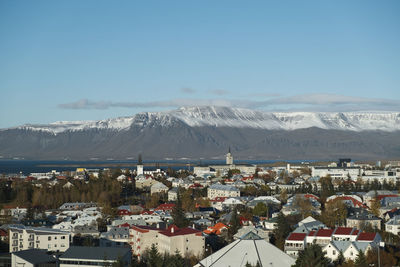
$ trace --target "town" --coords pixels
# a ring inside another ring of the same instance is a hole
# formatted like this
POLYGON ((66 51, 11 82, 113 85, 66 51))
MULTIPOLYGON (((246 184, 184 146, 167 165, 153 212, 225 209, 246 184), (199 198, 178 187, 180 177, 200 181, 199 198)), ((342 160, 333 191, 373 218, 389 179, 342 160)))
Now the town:
POLYGON ((96 169, 78 168, 74 171, 52 171, 47 173, 15 174, 3 174, 0 183, 0 227, 1 243, 0 266, 120 266, 302 266, 302 262, 314 262, 315 266, 393 266, 400 263, 400 196, 399 192, 400 172, 400 161, 377 162, 373 164, 359 163, 344 159, 324 164, 304 162, 298 164, 276 163, 269 166, 258 166, 247 164, 235 164, 231 151, 226 154, 226 164, 194 166, 192 170, 179 170, 154 168, 150 171, 145 168, 140 154, 135 168, 115 169, 96 169))

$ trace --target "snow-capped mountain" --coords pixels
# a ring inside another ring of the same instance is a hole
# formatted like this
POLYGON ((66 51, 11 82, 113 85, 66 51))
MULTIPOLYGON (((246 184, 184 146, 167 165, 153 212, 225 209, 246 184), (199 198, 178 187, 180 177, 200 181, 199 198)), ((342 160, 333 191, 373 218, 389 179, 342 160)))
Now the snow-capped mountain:
POLYGON ((315 127, 323 129, 345 130, 356 131, 369 131, 373 130, 388 131, 400 131, 400 112, 348 112, 338 113, 316 112, 264 112, 245 109, 222 107, 183 107, 176 110, 164 112, 152 112, 140 113, 131 117, 123 117, 98 121, 61 121, 45 125, 24 125, 15 128, 20 129, 42 131, 57 134, 66 131, 77 131, 93 129, 124 130, 128 130, 133 126, 145 126, 150 124, 160 126, 171 126, 177 119, 191 127, 211 126, 218 127, 253 128, 272 130, 294 130, 315 127))
POLYGON ((383 159, 400 157, 400 113, 392 112, 356 112, 334 113, 296 112, 263 112, 245 109, 221 107, 185 107, 176 110, 161 112, 146 112, 127 117, 97 121, 57 122, 45 125, 26 125, 0 130, 0 158, 53 159, 87 159, 94 158, 105 159, 109 158, 122 159, 136 157, 139 152, 147 159, 180 158, 222 158, 230 146, 235 157, 261 159, 336 159, 340 157, 349 157, 359 159, 383 159))

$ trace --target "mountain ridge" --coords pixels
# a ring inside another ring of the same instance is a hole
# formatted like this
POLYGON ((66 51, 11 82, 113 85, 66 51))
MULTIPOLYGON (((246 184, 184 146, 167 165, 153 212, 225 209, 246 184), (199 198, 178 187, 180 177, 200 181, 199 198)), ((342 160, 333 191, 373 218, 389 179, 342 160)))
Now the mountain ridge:
POLYGON ((162 126, 170 126, 177 119, 185 123, 191 127, 208 126, 223 127, 256 128, 271 130, 293 130, 316 127, 323 129, 359 131, 372 131, 376 130, 385 131, 400 131, 400 112, 266 112, 237 108, 210 106, 212 107, 183 107, 172 111, 156 112, 144 112, 135 114, 135 115, 95 121, 59 121, 48 124, 28 124, 0 130, 21 129, 49 132, 55 134, 67 131, 75 131, 93 129, 106 129, 119 131, 124 130, 128 130, 134 125, 144 125, 150 123, 156 123, 162 126))

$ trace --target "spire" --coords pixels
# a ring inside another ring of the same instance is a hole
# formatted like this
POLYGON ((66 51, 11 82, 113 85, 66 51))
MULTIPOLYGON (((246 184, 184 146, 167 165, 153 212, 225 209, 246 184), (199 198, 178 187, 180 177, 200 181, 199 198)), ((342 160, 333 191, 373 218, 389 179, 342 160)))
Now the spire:
POLYGON ((142 155, 140 153, 138 156, 138 165, 143 165, 142 159, 142 155))

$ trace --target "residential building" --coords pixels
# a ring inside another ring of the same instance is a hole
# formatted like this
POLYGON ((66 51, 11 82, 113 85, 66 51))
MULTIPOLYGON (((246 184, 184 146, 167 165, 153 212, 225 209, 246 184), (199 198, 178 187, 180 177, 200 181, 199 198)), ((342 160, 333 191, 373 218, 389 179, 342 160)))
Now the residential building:
POLYGON ((400 233, 400 215, 393 216, 390 220, 385 223, 385 228, 386 232, 387 232, 391 233, 395 235, 399 235, 400 233))
POLYGON ((355 181, 356 181, 358 177, 360 177, 362 173, 361 174, 362 169, 359 167, 330 167, 320 166, 316 166, 311 168, 311 176, 315 176, 324 177, 329 175, 332 179, 337 179, 346 180, 350 178, 355 181))
POLYGON ((233 186, 218 184, 214 184, 209 187, 208 188, 207 193, 207 197, 210 199, 214 199, 217 197, 239 197, 240 195, 240 190, 237 188, 233 186))
POLYGON ((205 239, 202 235, 201 231, 191 228, 179 228, 175 225, 171 225, 165 230, 160 232, 158 236, 158 248, 161 253, 173 254, 178 250, 182 256, 185 257, 189 255, 202 256, 204 252, 205 246, 205 239))
POLYGON ((160 182, 158 182, 154 184, 150 187, 151 194, 160 193, 167 193, 169 189, 167 186, 160 182))
POLYGON ((10 233, 9 238, 10 239, 9 246, 9 252, 15 252, 30 249, 45 249, 49 251, 65 251, 69 248, 70 242, 70 233, 48 228, 34 227, 28 227, 17 225, 19 226, 10 227, 9 229, 10 233))
POLYGON ((359 210, 361 211, 356 211, 354 214, 349 216, 346 220, 346 226, 349 227, 355 227, 359 229, 363 229, 367 224, 374 228, 381 229, 381 219, 370 213, 364 210, 359 210))

